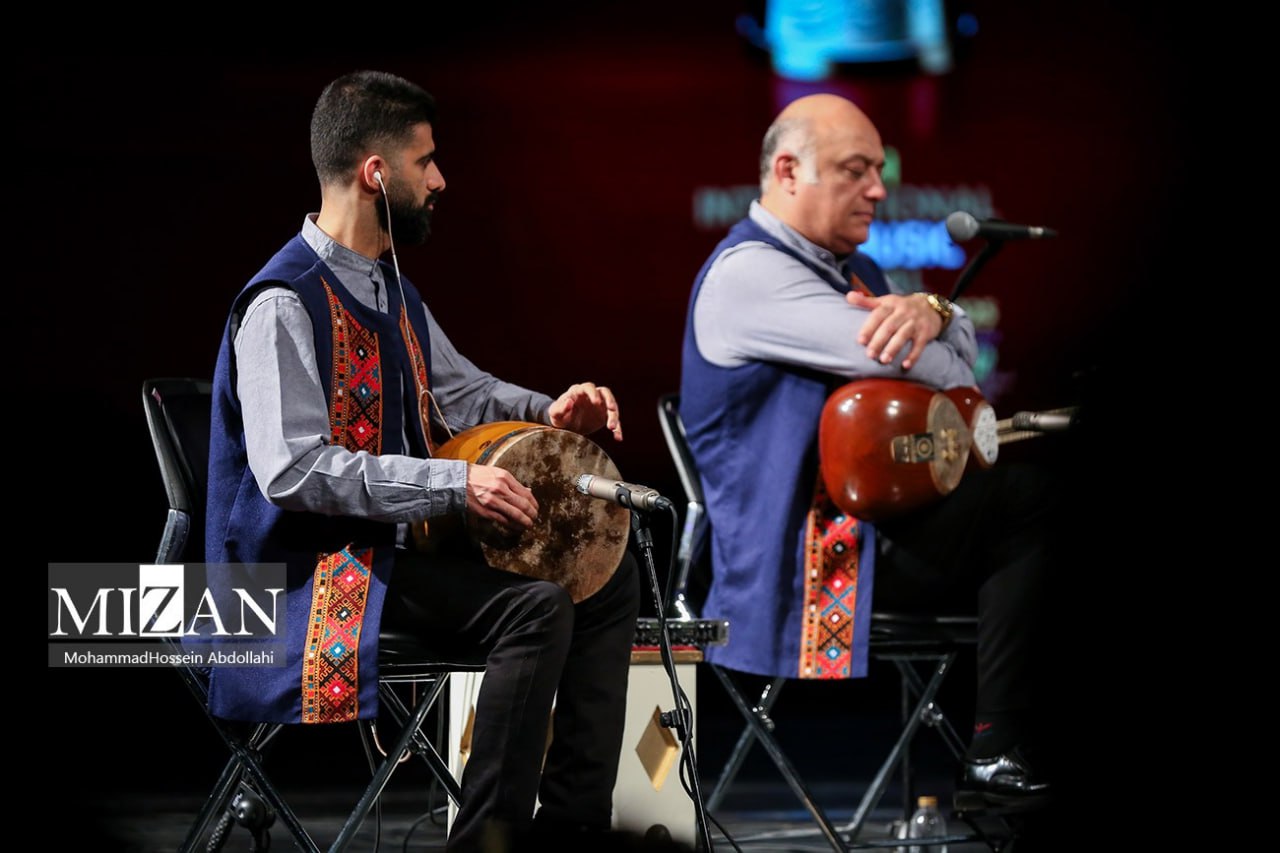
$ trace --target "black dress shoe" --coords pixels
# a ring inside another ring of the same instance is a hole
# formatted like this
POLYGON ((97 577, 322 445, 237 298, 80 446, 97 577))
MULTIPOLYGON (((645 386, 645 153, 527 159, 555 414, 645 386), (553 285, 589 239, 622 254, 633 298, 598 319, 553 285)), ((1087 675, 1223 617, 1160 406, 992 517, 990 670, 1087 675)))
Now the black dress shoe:
POLYGON ((959 786, 960 790, 978 793, 987 802, 1003 805, 1037 805, 1047 800, 1052 792, 1049 783, 1036 777, 1022 752, 1016 748, 1009 752, 989 758, 970 759, 965 761, 959 786))

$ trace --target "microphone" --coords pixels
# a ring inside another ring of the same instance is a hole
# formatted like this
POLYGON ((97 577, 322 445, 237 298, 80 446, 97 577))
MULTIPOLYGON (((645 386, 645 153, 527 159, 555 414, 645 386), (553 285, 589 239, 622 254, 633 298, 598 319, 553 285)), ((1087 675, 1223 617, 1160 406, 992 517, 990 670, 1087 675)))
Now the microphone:
POLYGON ((1050 228, 1015 224, 993 219, 979 220, 966 211, 955 211, 946 217, 946 228, 952 240, 957 243, 965 242, 976 237, 982 237, 990 241, 1028 239, 1043 239, 1057 237, 1057 232, 1050 228))
POLYGON ((1075 423, 1075 412, 1028 412, 1024 411, 1015 413, 1012 417, 1010 424, 1012 429, 1017 430, 1044 432, 1065 432, 1071 429, 1075 423))
POLYGON ((576 480, 576 490, 582 494, 609 501, 624 507, 644 511, 673 508, 672 502, 651 488, 608 479, 583 472, 576 480))

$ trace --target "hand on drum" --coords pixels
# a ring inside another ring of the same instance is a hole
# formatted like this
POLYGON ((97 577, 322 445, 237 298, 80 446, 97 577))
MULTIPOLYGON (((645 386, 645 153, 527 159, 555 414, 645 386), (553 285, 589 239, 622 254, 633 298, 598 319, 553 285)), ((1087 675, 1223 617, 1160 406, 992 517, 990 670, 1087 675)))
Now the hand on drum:
POLYGON ((538 506, 532 492, 518 481, 511 473, 502 468, 486 465, 469 464, 466 489, 467 501, 467 512, 489 520, 504 528, 516 533, 532 527, 538 515, 538 506))
POLYGON ((588 382, 573 385, 551 404, 549 411, 550 424, 557 428, 569 430, 587 436, 602 427, 607 427, 618 442, 623 440, 618 404, 609 388, 588 382))

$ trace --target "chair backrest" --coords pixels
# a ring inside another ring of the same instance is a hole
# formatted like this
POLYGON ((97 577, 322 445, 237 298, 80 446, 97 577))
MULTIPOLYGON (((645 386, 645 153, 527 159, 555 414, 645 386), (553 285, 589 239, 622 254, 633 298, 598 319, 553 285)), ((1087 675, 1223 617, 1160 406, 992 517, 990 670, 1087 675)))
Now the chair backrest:
POLYGON ((673 462, 677 470, 687 501, 677 552, 676 580, 672 587, 672 600, 665 603, 669 612, 674 608, 679 611, 671 615, 686 617, 691 616, 685 597, 691 572, 705 550, 709 532, 709 527, 701 481, 679 412, 679 394, 669 393, 661 396, 658 403, 659 421, 673 462))
POLYGON ((163 378, 146 380, 141 391, 149 429, 169 504, 169 517, 157 556, 158 563, 174 563, 188 557, 203 560, 203 531, 209 449, 212 387, 209 381, 190 378, 163 378))

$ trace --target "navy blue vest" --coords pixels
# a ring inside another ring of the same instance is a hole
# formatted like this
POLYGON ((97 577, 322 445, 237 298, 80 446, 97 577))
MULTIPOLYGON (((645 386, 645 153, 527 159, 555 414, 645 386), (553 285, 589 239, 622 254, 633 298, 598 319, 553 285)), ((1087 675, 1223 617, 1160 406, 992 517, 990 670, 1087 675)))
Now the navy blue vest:
MULTIPOLYGON (((282 667, 214 667, 210 691, 210 709, 220 717, 255 721, 322 722, 374 717, 377 712, 377 643, 380 614, 394 557, 395 524, 282 510, 265 499, 248 465, 242 411, 236 392, 236 367, 229 320, 223 335, 214 377, 206 535, 207 563, 284 563, 287 567, 286 665, 282 667), (357 591, 351 600, 325 602, 325 582, 335 589, 349 586, 357 591), (322 638, 315 632, 322 603, 326 624, 341 626, 322 638), (323 712, 336 699, 341 701, 339 715, 323 712), (324 574, 317 567, 330 554, 324 574), (323 583, 317 598, 316 578, 323 583)), ((312 322, 318 370, 333 424, 350 422, 343 435, 368 436, 369 452, 424 455, 421 420, 402 395, 415 389, 410 357, 397 324, 401 312, 399 288, 388 288, 388 314, 363 306, 342 284, 300 235, 285 245, 236 297, 230 316, 238 318, 263 286, 285 286, 298 294, 312 322), (412 447, 404 448, 402 434, 409 433, 412 447)), ((424 358, 430 359, 428 329, 422 310, 408 312, 424 358)), ((410 307, 422 304, 416 291, 406 279, 403 292, 410 307)), ((394 281, 394 272, 383 264, 385 281, 394 281)), ((334 442, 350 445, 335 430, 334 442)))
MULTIPOLYGON (((708 660, 742 671, 775 676, 798 677, 801 652, 805 524, 818 474, 817 434, 821 410, 831 392, 849 379, 791 365, 758 361, 728 369, 708 362, 698 351, 692 311, 706 275, 717 258, 729 248, 748 241, 763 242, 818 271, 811 260, 790 249, 748 218, 736 223, 698 273, 689 304, 683 348, 680 412, 701 477, 711 531, 712 582, 701 615, 730 621, 728 645, 707 649, 708 660)), ((870 525, 862 524, 852 677, 865 676, 874 555, 874 536, 870 525)), ((887 281, 875 262, 859 252, 844 265, 878 295, 890 292, 887 281)), ((846 294, 852 287, 832 285, 835 290, 846 294)))

